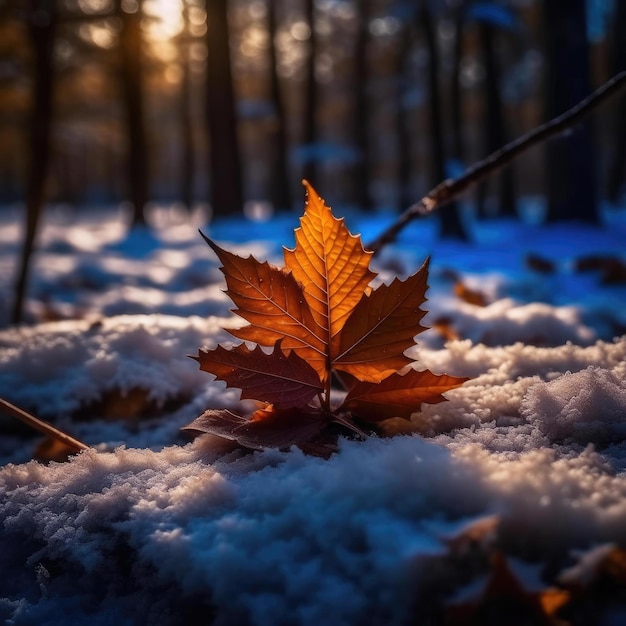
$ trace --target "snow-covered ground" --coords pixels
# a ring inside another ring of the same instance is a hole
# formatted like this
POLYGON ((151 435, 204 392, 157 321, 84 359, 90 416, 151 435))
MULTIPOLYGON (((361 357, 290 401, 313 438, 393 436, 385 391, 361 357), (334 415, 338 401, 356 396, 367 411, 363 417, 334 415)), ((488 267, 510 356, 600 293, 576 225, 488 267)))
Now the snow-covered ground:
MULTIPOLYGON (((42 230, 27 307, 29 325, 11 328, 7 323, 21 227, 18 209, 0 210, 0 396, 52 422, 94 447, 61 464, 31 461, 39 440, 11 417, 0 414, 0 572, 0 616, 10 624, 225 624, 452 624, 454 607, 479 604, 501 557, 529 596, 556 586, 569 594, 560 615, 574 624, 587 624, 583 606, 600 626, 626 624, 624 589, 608 602, 598 590, 603 565, 626 545, 626 283, 607 280, 606 267, 582 272, 580 262, 599 256, 626 263, 626 213, 606 214, 603 229, 577 225, 542 226, 499 221, 472 225, 473 244, 439 240, 436 218, 413 224, 373 262, 382 280, 413 273, 427 255, 432 255, 427 324, 411 356, 430 370, 473 378, 447 395, 449 402, 423 406, 410 423, 387 424, 396 437, 340 442, 340 451, 327 460, 307 456, 298 450, 246 453, 208 435, 194 440, 179 430, 208 408, 238 407, 238 393, 210 380, 188 356, 230 338, 223 328, 235 324, 215 257, 197 232, 198 228, 232 251, 281 264, 281 244, 291 246, 298 215, 280 216, 268 222, 233 220, 205 226, 197 213, 190 217, 170 207, 153 211, 150 229, 126 234, 122 213, 73 213, 59 208, 51 210, 42 230)), ((378 235, 392 216, 347 213, 347 226, 368 241, 378 235)))

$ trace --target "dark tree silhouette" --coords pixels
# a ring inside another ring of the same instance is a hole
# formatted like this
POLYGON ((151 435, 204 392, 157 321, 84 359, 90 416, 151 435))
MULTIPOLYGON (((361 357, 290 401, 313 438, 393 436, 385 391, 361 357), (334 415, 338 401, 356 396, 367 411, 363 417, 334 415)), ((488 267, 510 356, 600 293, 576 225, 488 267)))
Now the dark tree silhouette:
POLYGON ((354 55, 354 108, 353 141, 358 153, 354 170, 353 191, 355 201, 362 209, 367 210, 372 209, 372 199, 369 191, 372 179, 371 156, 369 129, 370 115, 368 98, 369 68, 368 56, 369 44, 369 27, 371 6, 369 0, 362 0, 356 4, 357 10, 357 32, 354 55))
POLYGON ((509 165, 515 158, 534 146, 560 135, 585 118, 593 110, 626 87, 626 70, 616 75, 591 94, 564 113, 521 136, 466 169, 464 173, 455 178, 446 179, 428 192, 422 199, 408 208, 374 240, 366 245, 366 248, 376 253, 386 245, 394 241, 399 232, 413 220, 440 209, 489 176, 509 165))
POLYGON ((27 30, 33 54, 33 74, 32 103, 29 123, 28 154, 29 159, 26 183, 26 224, 23 248, 20 256, 11 321, 16 324, 22 321, 24 301, 28 285, 30 265, 40 218, 46 198, 46 187, 50 166, 51 131, 53 116, 54 58, 54 46, 58 17, 58 9, 56 0, 30 0, 26 7, 27 30))
POLYGON ((451 133, 452 137, 451 150, 451 157, 459 163, 463 163, 465 156, 463 141, 462 107, 463 97, 461 86, 461 70, 463 55, 464 32, 466 19, 466 9, 464 0, 459 0, 454 8, 453 16, 455 37, 454 44, 453 65, 451 75, 450 103, 451 119, 451 133))
POLYGON ((270 188, 270 199, 276 209, 291 209, 293 205, 290 182, 291 178, 288 161, 288 152, 287 123, 278 70, 278 53, 276 44, 277 24, 277 15, 276 10, 277 0, 268 0, 268 31, 270 42, 269 48, 270 60, 270 98, 272 103, 274 115, 273 126, 273 157, 274 161, 271 173, 270 188))
MULTIPOLYGON (((546 108, 548 119, 562 113, 591 92, 589 74, 589 48, 587 37, 585 0, 571 0, 567 3, 560 0, 544 0, 545 38, 547 69, 545 80, 546 108)), ((569 136, 547 144, 547 173, 548 221, 568 220, 597 221, 595 157, 591 122, 587 120, 569 136)))
MULTIPOLYGON (((434 185, 446 179, 444 145, 441 110, 442 106, 439 89, 439 56, 433 16, 426 2, 422 3, 418 12, 418 20, 425 38, 428 52, 427 80, 429 99, 428 105, 430 133, 429 132, 430 145, 431 177, 434 185)), ((440 214, 442 226, 441 231, 441 237, 448 238, 467 239, 467 235, 459 216, 456 204, 453 202, 442 208, 440 214)))
POLYGON ((143 78, 143 39, 141 25, 143 15, 142 8, 142 0, 137 0, 137 4, 129 9, 122 0, 115 0, 116 13, 120 22, 119 43, 119 60, 118 73, 125 117, 127 144, 127 165, 129 193, 133 209, 132 226, 145 224, 145 207, 148 201, 149 191, 148 155, 144 109, 143 78))
MULTIPOLYGON (((617 203, 620 198, 620 194, 626 181, 626 96, 622 95, 617 101, 613 110, 614 145, 612 158, 609 164, 607 187, 607 196, 610 202, 617 203)), ((614 22, 612 64, 612 73, 615 74, 626 69, 626 2, 621 0, 616 3, 614 22)))
POLYGON ((306 90, 307 98, 304 113, 304 143, 308 150, 303 173, 303 177, 315 185, 317 177, 317 159, 315 145, 318 139, 317 114, 319 95, 315 69, 317 54, 317 37, 315 19, 315 0, 305 0, 305 9, 306 19, 310 29, 309 48, 305 71, 306 90))
POLYGON ((207 69, 207 114, 210 149, 210 203, 212 207, 213 215, 224 215, 241 212, 243 207, 242 177, 236 108, 229 45, 228 0, 205 0, 207 23, 207 34, 206 38, 208 50, 207 69))
MULTIPOLYGON (((496 47, 498 32, 498 27, 491 22, 483 19, 479 24, 481 45, 485 72, 484 91, 485 101, 483 121, 484 143, 484 154, 492 152, 507 142, 507 135, 505 127, 504 108, 501 93, 501 75, 496 47)), ((513 172, 513 168, 506 168, 492 181, 497 189, 498 211, 499 215, 515 216, 515 190, 513 172)), ((479 213, 484 215, 488 183, 484 182, 478 188, 479 213)))
POLYGON ((179 54, 182 73, 181 78, 179 106, 180 134, 182 158, 180 187, 181 201, 189 211, 193 208, 194 192, 195 170, 196 163, 193 138, 193 128, 191 114, 191 105, 192 87, 189 51, 191 37, 189 31, 189 0, 183 0, 182 8, 183 28, 179 42, 179 54))
POLYGON ((398 145, 397 166, 398 195, 397 200, 399 209, 404 209, 412 203, 411 190, 412 169, 411 156, 411 137, 409 113, 404 102, 407 84, 407 62, 414 39, 413 35, 414 31, 410 23, 405 23, 401 31, 396 60, 396 73, 397 77, 396 88, 396 128, 398 145))

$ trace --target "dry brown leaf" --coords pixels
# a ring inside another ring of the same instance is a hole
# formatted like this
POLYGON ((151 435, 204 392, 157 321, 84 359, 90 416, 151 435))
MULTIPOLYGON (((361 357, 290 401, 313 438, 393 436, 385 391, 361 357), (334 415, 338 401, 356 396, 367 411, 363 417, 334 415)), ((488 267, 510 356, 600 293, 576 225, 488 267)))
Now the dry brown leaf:
POLYGON ((601 274, 601 282, 605 285, 626 283, 626 263, 619 258, 614 256, 596 255, 589 255, 576 260, 573 267, 578 271, 584 272, 587 271, 599 271, 601 274))
POLYGON ((332 358, 332 364, 337 369, 348 373, 362 381, 381 382, 413 361, 403 353, 414 344, 414 336, 427 329, 419 324, 426 313, 420 307, 426 300, 425 293, 427 289, 428 259, 417 273, 403 281, 396 279, 389 285, 381 285, 370 294, 363 296, 350 317, 341 335, 338 354, 332 358))
POLYGON ((75 448, 64 443, 53 437, 46 437, 36 446, 33 458, 38 461, 44 463, 48 463, 52 461, 57 462, 64 462, 77 453, 75 448))
POLYGON ((496 540, 501 521, 500 517, 496 515, 488 515, 472 521, 466 525, 456 534, 450 537, 444 537, 443 542, 447 544, 452 554, 459 555, 466 553, 476 547, 483 549, 488 549, 492 547, 496 540))
POLYGON ((272 353, 268 355, 257 345, 252 351, 244 343, 228 350, 218 345, 214 351, 200 351, 199 356, 193 358, 199 362, 201 370, 214 374, 218 379, 226 382, 229 386, 242 389, 241 398, 260 400, 284 408, 304 406, 315 396, 323 391, 323 386, 314 369, 293 351, 286 356, 281 349, 281 339, 275 345, 272 353))
POLYGON ((419 371, 411 369, 404 374, 393 374, 380 383, 358 382, 348 393, 341 410, 348 410, 353 412, 363 419, 374 422, 394 417, 408 418, 419 409, 422 403, 429 403, 433 404, 446 401, 442 394, 458 387, 469 379, 445 375, 436 375, 429 370, 419 371))
POLYGON ((554 262, 550 260, 533 253, 528 253, 525 258, 525 262, 527 267, 535 271, 542 273, 550 274, 556 272, 556 266, 554 262))
POLYGON ((468 287, 464 282, 459 280, 454 284, 454 292, 457 297, 463 301, 470 304, 481 307, 487 306, 488 302, 484 294, 477 290, 474 290, 468 287))
MULTIPOLYGON (((241 389, 243 398, 260 400, 274 406, 257 412, 248 420, 228 412, 210 411, 190 425, 190 429, 219 434, 251 447, 263 444, 282 447, 290 443, 320 445, 319 431, 339 426, 359 436, 365 436, 358 421, 375 423, 390 417, 408 418, 424 404, 444 401, 443 393, 464 383, 468 379, 411 370, 401 377, 398 371, 414 363, 404 352, 414 345, 414 337, 426 329, 420 323, 425 313, 420 307, 426 300, 428 261, 412 276, 372 289, 369 284, 376 274, 369 269, 371 253, 364 250, 359 236, 351 235, 341 219, 337 219, 310 185, 304 181, 307 192, 306 210, 296 234, 296 244, 293 250, 284 249, 285 267, 279 268, 251 257, 242 258, 223 249, 204 237, 221 261, 229 295, 237 307, 234 312, 247 321, 249 325, 228 331, 237 338, 257 344, 253 349, 243 344, 228 349, 222 347, 201 351, 196 359, 202 369, 213 374, 229 386, 241 389), (349 391, 344 404, 337 408, 331 407, 331 380, 341 379, 349 391), (261 347, 273 348, 270 353, 261 347)), ((328 449, 326 440, 321 447, 328 449)))
POLYGON ((505 556, 500 552, 495 552, 492 556, 491 571, 483 589, 474 599, 447 606, 445 621, 446 626, 499 626, 503 624, 517 625, 528 624, 535 626, 568 626, 568 622, 557 617, 557 611, 568 602, 570 597, 567 591, 549 587, 539 591, 528 590, 512 571, 505 556))
POLYGON ((440 316, 433 321, 432 329, 442 336, 445 341, 450 341, 457 340, 461 338, 457 331, 454 328, 453 322, 451 318, 447 316, 440 316))
POLYGON ((308 182, 303 181, 307 192, 305 213, 300 222, 300 228, 295 230, 296 244, 294 249, 284 249, 285 266, 292 271, 294 277, 303 286, 305 298, 322 333, 317 337, 326 345, 329 358, 333 360, 339 349, 339 334, 371 281, 377 275, 368 268, 372 253, 364 250, 360 237, 352 235, 345 226, 344 220, 335 218, 330 209, 308 182))
POLYGON ((308 408, 303 410, 291 409, 278 410, 270 406, 254 412, 251 418, 242 417, 227 410, 210 410, 182 429, 184 430, 212 434, 236 441, 243 446, 254 449, 261 449, 265 447, 288 448, 292 445, 305 443, 315 438, 322 431, 326 424, 327 418, 321 411, 308 408))
POLYGON ((225 276, 228 289, 227 294, 238 308, 234 312, 249 322, 249 325, 238 329, 229 329, 230 333, 240 339, 266 346, 271 346, 283 339, 282 346, 284 350, 294 350, 303 359, 310 363, 319 373, 324 371, 326 360, 326 346, 322 330, 318 325, 305 301, 302 285, 296 281, 291 273, 273 266, 266 262, 262 264, 251 256, 243 258, 222 249, 213 242, 205 237, 207 242, 215 252, 223 265, 222 270, 225 276))

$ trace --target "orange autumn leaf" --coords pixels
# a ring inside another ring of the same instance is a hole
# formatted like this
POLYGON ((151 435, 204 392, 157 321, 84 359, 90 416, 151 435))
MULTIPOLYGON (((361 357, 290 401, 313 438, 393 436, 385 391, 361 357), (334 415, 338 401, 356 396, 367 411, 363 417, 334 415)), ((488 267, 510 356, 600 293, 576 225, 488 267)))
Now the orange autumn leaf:
POLYGON ((442 394, 459 386, 469 379, 445 375, 436 375, 429 370, 419 371, 411 369, 404 374, 394 374, 379 383, 359 382, 351 388, 341 408, 354 412, 362 418, 373 422, 395 417, 410 418, 411 414, 416 412, 423 402, 434 404, 445 400, 442 394))
POLYGON ((341 335, 338 356, 333 359, 333 366, 340 371, 346 372, 363 381, 379 382, 413 361, 403 353, 414 344, 414 336, 427 329, 419 324, 425 313, 420 307, 426 299, 424 294, 427 288, 428 259, 417 273, 403 281, 396 279, 389 285, 381 285, 370 294, 365 294, 354 309, 341 335))
POLYGON ((271 354, 264 353, 258 345, 252 351, 243 343, 229 350, 219 345, 213 350, 199 352, 199 357, 192 357, 199 362, 201 370, 214 374, 217 379, 225 381, 230 387, 240 388, 242 392, 241 397, 260 400, 284 408, 306 405, 315 395, 323 391, 323 387, 314 369, 294 352, 285 355, 281 349, 281 339, 275 345, 271 354))
POLYGON ((302 287, 294 278, 291 273, 273 266, 266 262, 261 263, 252 257, 242 258, 221 248, 203 235, 222 263, 228 289, 226 293, 238 308, 233 311, 250 323, 243 328, 228 330, 237 338, 266 346, 271 346, 281 339, 283 349, 296 351, 301 358, 307 361, 319 372, 326 360, 325 343, 318 336, 322 333, 305 302, 302 287))
POLYGON ((243 258, 225 250, 202 235, 221 261, 229 295, 236 307, 233 311, 249 323, 245 326, 228 331, 238 339, 256 344, 254 348, 241 344, 229 349, 222 346, 200 352, 196 359, 203 370, 211 373, 231 387, 241 389, 242 398, 259 400, 271 406, 257 412, 243 425, 240 421, 247 419, 227 412, 208 412, 190 425, 190 429, 219 434, 253 448, 260 441, 271 447, 307 441, 308 449, 328 449, 326 436, 315 439, 316 434, 330 426, 343 428, 359 436, 367 436, 360 423, 374 424, 389 417, 409 418, 424 402, 433 403, 444 401, 443 393, 460 385, 468 379, 411 370, 402 376, 397 373, 415 362, 404 353, 414 345, 414 337, 426 329, 420 323, 426 312, 419 307, 426 301, 428 261, 412 276, 373 288, 370 284, 376 275, 369 266, 372 253, 364 250, 360 236, 351 234, 342 220, 335 218, 330 209, 307 182, 303 181, 307 191, 305 212, 295 233, 296 244, 293 249, 284 249, 285 268, 279 268, 251 257, 243 258), (342 381, 349 394, 338 409, 331 404, 331 381, 335 378, 342 381), (284 436, 277 433, 282 427, 284 436))
POLYGON ((308 182, 303 181, 307 194, 305 214, 300 220, 301 226, 295 231, 296 245, 294 249, 284 249, 285 265, 303 286, 305 298, 320 329, 319 339, 326 344, 328 356, 332 363, 338 349, 339 334, 369 284, 376 274, 370 270, 369 263, 372 253, 364 251, 360 237, 351 234, 346 227, 343 219, 337 219, 308 182))
POLYGON ((209 410, 181 430, 217 435, 236 442, 248 448, 261 449, 268 447, 284 448, 296 444, 303 444, 314 438, 321 432, 325 425, 324 419, 319 410, 274 409, 271 405, 255 412, 251 418, 242 417, 228 410, 209 410))

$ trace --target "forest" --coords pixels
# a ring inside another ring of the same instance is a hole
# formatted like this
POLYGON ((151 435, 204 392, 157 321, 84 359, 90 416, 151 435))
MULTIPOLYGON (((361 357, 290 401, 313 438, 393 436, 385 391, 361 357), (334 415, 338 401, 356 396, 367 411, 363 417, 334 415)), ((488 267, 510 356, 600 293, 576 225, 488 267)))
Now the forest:
POLYGON ((0 622, 15 625, 139 626, 355 626, 622 626, 626 618, 626 1, 610 0, 0 0, 0 572, 0 622))
MULTIPOLYGON (((308 179, 336 202, 368 209, 403 209, 419 199, 432 186, 577 103, 625 66, 624 3, 607 0, 476 2, 460 0, 417 2, 397 0, 325 1, 77 0, 4 1, 0 10, 1 116, 0 200, 5 204, 25 200, 33 206, 44 201, 80 206, 128 201, 134 222, 143 222, 147 205, 174 201, 190 208, 198 203, 215 215, 233 213, 262 202, 275 211, 299 206, 299 179, 308 179)), ((546 194, 549 219, 576 218, 593 220, 601 201, 618 202, 624 183, 623 101, 614 100, 567 138, 527 153, 499 177, 475 192, 478 214, 515 214, 520 196, 546 194)))

